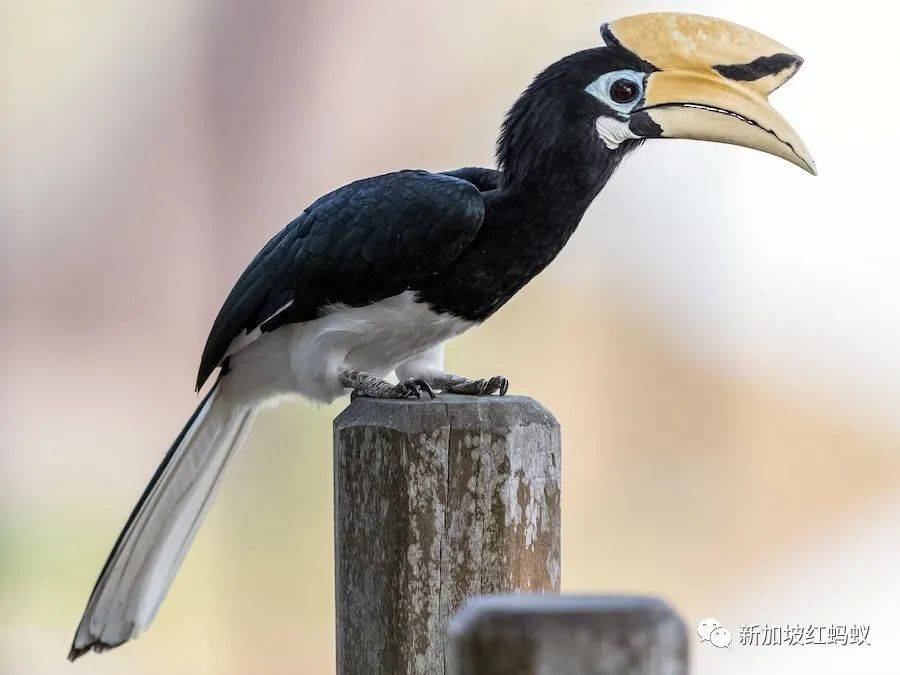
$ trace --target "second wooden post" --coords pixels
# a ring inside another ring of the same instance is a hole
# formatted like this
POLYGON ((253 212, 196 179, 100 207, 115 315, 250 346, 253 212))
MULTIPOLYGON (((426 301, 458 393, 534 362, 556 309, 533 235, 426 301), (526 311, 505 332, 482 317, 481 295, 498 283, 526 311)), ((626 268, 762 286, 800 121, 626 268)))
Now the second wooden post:
POLYGON ((337 670, 342 675, 446 672, 447 623, 469 596, 506 592, 558 592, 560 580, 560 436, 558 423, 546 409, 530 398, 442 396, 433 401, 391 401, 357 398, 334 422, 334 437, 337 670))

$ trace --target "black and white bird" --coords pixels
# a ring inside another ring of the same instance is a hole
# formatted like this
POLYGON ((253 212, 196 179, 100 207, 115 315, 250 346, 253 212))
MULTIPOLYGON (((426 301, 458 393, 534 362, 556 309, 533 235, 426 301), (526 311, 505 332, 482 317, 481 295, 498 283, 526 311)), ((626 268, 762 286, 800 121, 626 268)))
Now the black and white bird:
POLYGON ((507 113, 497 147, 498 170, 471 167, 448 172, 402 171, 353 182, 319 199, 271 239, 242 274, 217 315, 202 356, 197 381, 198 391, 218 367, 218 377, 166 455, 129 518, 98 578, 73 641, 70 658, 120 645, 148 627, 161 604, 211 502, 225 469, 247 434, 256 410, 264 403, 290 395, 327 403, 349 392, 368 397, 407 398, 440 391, 475 395, 504 394, 509 383, 500 375, 473 380, 443 371, 442 343, 488 319, 556 257, 623 158, 648 138, 687 138, 733 143, 778 155, 814 173, 813 159, 796 133, 768 103, 767 96, 794 74, 802 62, 795 53, 757 32, 720 20, 684 14, 650 14, 624 18, 601 27, 605 45, 569 55, 540 73, 507 113), (400 384, 386 381, 395 372, 400 384))

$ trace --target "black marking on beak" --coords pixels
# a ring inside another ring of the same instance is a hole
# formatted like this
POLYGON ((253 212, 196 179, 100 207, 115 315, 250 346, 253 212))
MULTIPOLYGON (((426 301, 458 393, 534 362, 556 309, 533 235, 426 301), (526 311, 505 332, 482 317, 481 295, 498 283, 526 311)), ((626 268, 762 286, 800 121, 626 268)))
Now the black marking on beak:
POLYGON ((723 76, 731 80, 746 81, 754 81, 770 75, 775 75, 789 68, 798 69, 804 61, 801 57, 791 54, 779 53, 771 56, 760 57, 748 63, 731 65, 717 65, 713 68, 723 76))
POLYGON ((618 39, 614 36, 608 23, 602 24, 600 29, 601 37, 607 46, 615 46, 624 49, 618 39))
POLYGON ((641 70, 647 73, 652 73, 661 70, 651 63, 645 60, 634 52, 623 46, 621 42, 614 35, 608 23, 603 23, 600 29, 601 36, 606 46, 614 49, 618 49, 627 54, 639 62, 641 70))
POLYGON ((646 111, 647 108, 641 108, 631 113, 629 117, 629 128, 635 134, 644 138, 657 138, 662 136, 663 130, 650 116, 646 111))

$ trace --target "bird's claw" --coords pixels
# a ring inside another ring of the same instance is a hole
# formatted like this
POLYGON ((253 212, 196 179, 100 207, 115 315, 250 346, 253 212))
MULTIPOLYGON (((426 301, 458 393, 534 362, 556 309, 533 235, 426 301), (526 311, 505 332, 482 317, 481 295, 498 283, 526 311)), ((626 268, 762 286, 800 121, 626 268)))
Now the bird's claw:
POLYGON ((471 380, 464 380, 449 384, 444 391, 450 393, 468 395, 486 396, 496 393, 500 396, 506 395, 509 387, 509 381, 505 376, 498 375, 487 379, 471 380))
POLYGON ((420 379, 414 381, 419 384, 421 390, 428 394, 429 398, 433 400, 437 397, 431 385, 427 381, 420 379))
POLYGON ((423 379, 410 379, 397 385, 395 389, 397 398, 401 399, 412 398, 421 399, 420 390, 428 395, 430 399, 435 399, 436 395, 429 383, 423 379))
POLYGON ((351 390, 350 397, 352 401, 360 397, 382 399, 396 399, 401 400, 410 398, 421 399, 421 392, 425 392, 432 400, 437 397, 427 381, 420 379, 410 379, 395 385, 374 378, 370 378, 351 390))

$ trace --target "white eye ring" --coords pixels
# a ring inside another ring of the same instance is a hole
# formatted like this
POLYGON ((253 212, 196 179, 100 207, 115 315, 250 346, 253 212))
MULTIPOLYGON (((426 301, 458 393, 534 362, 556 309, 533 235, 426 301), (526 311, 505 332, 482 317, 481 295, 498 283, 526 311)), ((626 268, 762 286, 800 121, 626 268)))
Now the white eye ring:
POLYGON ((604 74, 585 88, 586 92, 614 111, 627 115, 643 97, 644 89, 644 74, 638 71, 626 70, 621 70, 604 74), (620 80, 628 80, 637 86, 637 95, 632 101, 625 103, 618 103, 611 98, 610 90, 614 83, 620 80))

